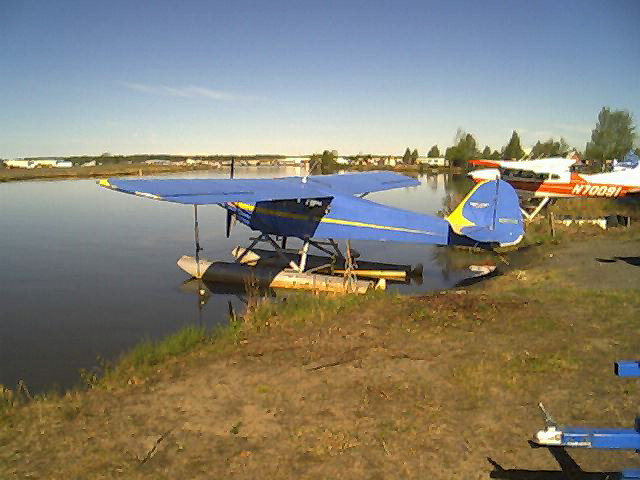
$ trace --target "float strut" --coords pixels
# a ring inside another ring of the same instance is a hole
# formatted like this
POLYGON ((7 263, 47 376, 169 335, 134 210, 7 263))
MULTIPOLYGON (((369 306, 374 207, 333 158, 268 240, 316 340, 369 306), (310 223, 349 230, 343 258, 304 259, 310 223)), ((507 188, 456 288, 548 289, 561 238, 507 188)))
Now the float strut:
POLYGON ((525 210, 521 208, 523 215, 528 221, 532 221, 537 215, 547 204, 550 200, 550 197, 542 197, 541 201, 540 202, 534 209, 530 214, 525 210))
POLYGON ((298 268, 299 273, 303 273, 305 269, 307 260, 307 256, 309 247, 309 241, 305 239, 303 246, 303 247, 300 253, 300 262, 298 268))

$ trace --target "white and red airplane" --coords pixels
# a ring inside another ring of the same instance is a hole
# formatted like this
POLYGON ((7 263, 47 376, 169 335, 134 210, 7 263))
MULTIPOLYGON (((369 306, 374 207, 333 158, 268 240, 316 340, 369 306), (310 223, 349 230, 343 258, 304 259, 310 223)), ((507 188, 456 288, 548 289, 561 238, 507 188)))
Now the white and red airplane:
POLYGON ((469 160, 475 166, 491 167, 473 171, 469 174, 475 182, 479 182, 491 179, 500 178, 510 183, 523 198, 541 198, 540 202, 531 213, 523 212, 530 221, 548 202, 550 198, 592 197, 605 198, 619 198, 634 195, 640 195, 640 169, 637 162, 637 156, 634 154, 623 162, 618 163, 614 171, 594 174, 581 174, 571 170, 571 166, 577 162, 575 158, 556 157, 534 160, 511 161, 501 160, 469 160))

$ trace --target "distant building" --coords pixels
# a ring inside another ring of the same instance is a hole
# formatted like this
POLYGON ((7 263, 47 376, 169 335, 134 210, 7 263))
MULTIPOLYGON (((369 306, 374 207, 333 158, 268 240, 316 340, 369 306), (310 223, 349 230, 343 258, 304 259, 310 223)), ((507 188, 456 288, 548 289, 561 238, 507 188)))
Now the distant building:
POLYGON ((72 162, 53 158, 27 159, 18 158, 20 159, 15 159, 4 161, 5 166, 9 168, 22 168, 29 169, 46 167, 47 168, 68 168, 73 166, 72 162))
POLYGON ((305 157, 300 156, 296 157, 288 157, 281 159, 278 160, 279 163, 285 165, 300 165, 309 162, 309 157, 305 157))
POLYGON ((144 162, 145 164, 150 165, 156 165, 165 166, 170 165, 173 163, 171 161, 162 159, 149 159, 144 162))
POLYGON ((435 167, 448 167, 448 161, 443 157, 436 157, 432 158, 423 156, 419 156, 417 159, 417 164, 425 165, 435 167))
POLYGON ((23 168, 30 169, 35 168, 35 164, 36 163, 31 160, 19 159, 10 159, 12 160, 8 160, 4 161, 5 166, 8 168, 23 168))
POLYGON ((56 167, 57 163, 61 160, 54 158, 38 158, 40 159, 36 159, 32 160, 35 162, 36 167, 56 167))

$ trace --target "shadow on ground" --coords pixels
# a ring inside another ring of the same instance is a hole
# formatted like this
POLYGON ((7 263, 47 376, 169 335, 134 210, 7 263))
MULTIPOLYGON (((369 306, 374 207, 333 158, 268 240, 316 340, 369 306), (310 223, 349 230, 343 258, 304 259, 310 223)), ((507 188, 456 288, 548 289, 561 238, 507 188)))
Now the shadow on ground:
MULTIPOLYGON (((618 477, 619 472, 584 472, 564 447, 550 447, 548 449, 560 467, 560 470, 538 470, 516 469, 505 469, 493 459, 489 457, 487 459, 494 469, 490 472, 490 478, 498 479, 519 480, 604 480, 618 477)), ((532 448, 548 448, 546 447, 538 447, 537 445, 530 443, 532 448)))
POLYGON ((622 257, 617 256, 608 259, 606 258, 596 258, 596 261, 603 263, 614 263, 618 261, 621 261, 633 266, 640 266, 640 256, 622 257))

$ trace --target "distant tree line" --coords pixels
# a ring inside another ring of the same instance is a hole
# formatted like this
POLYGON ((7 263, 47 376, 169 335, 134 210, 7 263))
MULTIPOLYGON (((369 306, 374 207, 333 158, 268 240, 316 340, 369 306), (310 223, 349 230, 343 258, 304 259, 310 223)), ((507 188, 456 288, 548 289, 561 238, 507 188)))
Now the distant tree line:
MULTIPOLYGON (((583 157, 591 162, 600 163, 616 158, 621 160, 629 150, 633 149, 636 138, 636 129, 631 114, 626 110, 613 111, 608 107, 603 107, 598 116, 598 120, 585 149, 583 157)), ((508 142, 500 151, 494 150, 487 146, 480 152, 476 141, 472 134, 466 132, 459 128, 454 139, 454 144, 446 149, 444 156, 452 166, 466 168, 469 160, 474 158, 511 160, 526 158, 518 132, 514 129, 508 142)), ((551 138, 544 141, 537 140, 527 158, 545 158, 559 156, 565 156, 572 151, 580 153, 578 149, 570 146, 562 136, 558 141, 551 138)), ((440 150, 436 144, 429 149, 428 157, 433 158, 440 156, 440 150)), ((640 146, 634 150, 640 155, 640 146)))
MULTIPOLYGON (((87 162, 95 161, 97 163, 108 165, 131 163, 132 164, 143 163, 149 160, 159 160, 175 162, 183 162, 190 158, 195 160, 212 161, 230 161, 233 157, 237 160, 274 160, 286 157, 282 155, 265 154, 247 155, 182 155, 160 154, 115 155, 108 153, 104 153, 96 156, 78 156, 60 157, 60 158, 71 162, 75 165, 81 165, 87 162)), ((34 159, 38 157, 26 158, 29 159, 34 159)))
POLYGON ((533 158, 544 158, 562 156, 567 155, 571 149, 564 138, 561 137, 559 141, 555 141, 551 138, 544 142, 537 141, 537 142, 532 149, 530 156, 533 158))
MULTIPOLYGON (((597 122, 582 156, 595 165, 600 165, 609 160, 623 158, 629 150, 633 149, 636 138, 636 130, 631 113, 626 110, 613 110, 605 106, 599 112, 597 122)), ((474 158, 493 159, 523 159, 525 155, 518 132, 514 130, 506 144, 499 150, 493 150, 487 145, 480 152, 478 143, 472 134, 458 128, 454 140, 454 144, 444 150, 444 157, 452 167, 467 168, 469 160, 474 158)), ((246 156, 222 155, 200 155, 194 156, 163 154, 115 155, 107 153, 97 156, 72 156, 63 158, 77 165, 92 161, 103 164, 140 163, 153 159, 175 162, 182 162, 189 158, 208 161, 228 161, 232 159, 271 160, 286 158, 282 155, 260 154, 246 156)), ((529 154, 528 158, 543 158, 566 155, 573 150, 578 151, 575 147, 571 148, 564 138, 557 140, 550 138, 544 141, 538 140, 529 154)), ((321 153, 311 155, 311 165, 315 172, 329 173, 338 169, 337 152, 326 150, 321 153)), ((402 158, 402 163, 406 165, 416 165, 419 157, 418 150, 407 147, 402 158)), ((432 145, 427 154, 427 158, 440 158, 442 153, 438 145, 432 145)), ((372 155, 359 155, 350 158, 354 160, 362 159, 371 161, 372 155)), ((640 148, 636 148, 636 152, 640 155, 640 148)))

